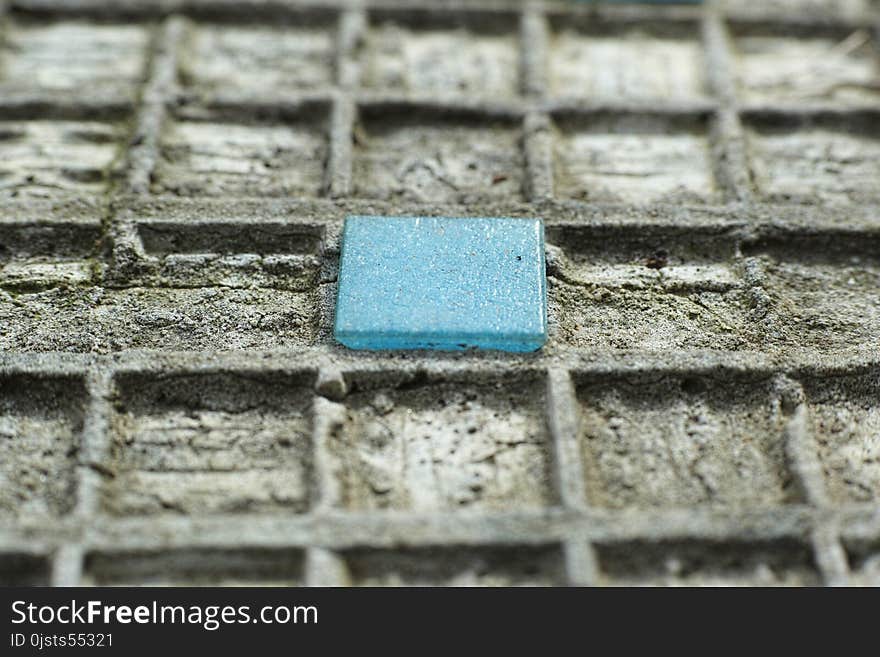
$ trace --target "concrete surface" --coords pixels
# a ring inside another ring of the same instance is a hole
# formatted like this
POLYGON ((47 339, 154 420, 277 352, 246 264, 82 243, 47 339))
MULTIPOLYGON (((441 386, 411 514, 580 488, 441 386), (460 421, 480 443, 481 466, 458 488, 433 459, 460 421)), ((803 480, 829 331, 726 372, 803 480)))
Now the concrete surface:
POLYGON ((5 583, 610 584, 880 584, 880 210, 877 3, 866 0, 732 0, 697 6, 502 2, 345 2, 190 0, 9 0, 3 6, 0 71, 0 581, 5 583), (346 214, 544 217, 547 243, 549 341, 537 354, 355 353, 334 344, 331 336, 341 226, 346 214))

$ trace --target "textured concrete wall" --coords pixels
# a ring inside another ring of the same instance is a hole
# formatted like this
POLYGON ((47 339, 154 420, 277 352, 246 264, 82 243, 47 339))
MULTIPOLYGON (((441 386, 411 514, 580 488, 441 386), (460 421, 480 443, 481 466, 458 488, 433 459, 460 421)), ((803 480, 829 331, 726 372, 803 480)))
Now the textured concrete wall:
POLYGON ((880 583, 880 6, 863 1, 710 2, 703 6, 591 6, 558 2, 304 2, 12 0, 3 6, 0 60, 0 582, 127 583, 499 584, 708 583, 785 584, 880 583), (350 353, 331 339, 340 228, 348 213, 544 217, 547 241, 551 341, 536 355, 350 353))

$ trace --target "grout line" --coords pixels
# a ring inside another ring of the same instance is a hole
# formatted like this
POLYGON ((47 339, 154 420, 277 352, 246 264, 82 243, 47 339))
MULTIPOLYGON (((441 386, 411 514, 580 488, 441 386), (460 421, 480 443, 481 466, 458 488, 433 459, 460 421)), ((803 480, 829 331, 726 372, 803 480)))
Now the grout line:
POLYGON ((538 203, 552 199, 554 190, 553 171, 553 134, 552 123, 546 114, 534 111, 526 115, 524 122, 524 145, 526 170, 525 193, 530 202, 538 203))
POLYGON ((568 586, 590 587, 599 585, 599 567, 594 549, 589 539, 583 533, 579 533, 566 539, 563 543, 563 547, 568 586))
POLYGON ((10 51, 10 40, 13 29, 13 22, 11 8, 11 0, 0 0, 0 80, 6 79, 6 66, 10 51))
POLYGON ((736 106, 737 99, 732 48, 730 42, 730 38, 726 25, 719 9, 713 6, 707 6, 703 14, 702 29, 706 68, 705 72, 710 92, 715 97, 725 106, 736 106))
MULTIPOLYGON (((563 507, 582 512, 589 511, 584 481, 584 470, 578 442, 578 413, 575 393, 570 371, 554 368, 548 372, 548 390, 547 395, 548 421, 553 444, 553 460, 560 499, 563 507)), ((588 536, 582 529, 578 528, 570 532, 563 543, 563 548, 567 584, 574 586, 595 586, 598 580, 598 568, 593 548, 588 536)))
POLYGON ((343 12, 339 18, 336 68, 337 76, 337 90, 334 94, 330 115, 329 136, 329 150, 325 176, 325 189, 328 196, 335 199, 350 196, 352 189, 352 168, 354 127, 357 115, 355 96, 360 84, 360 71, 357 59, 359 49, 367 28, 367 16, 363 8, 357 7, 343 12))
POLYGON ((69 516, 48 527, 33 527, 22 531, 6 523, 0 525, 0 545, 6 551, 31 551, 35 543, 58 549, 66 545, 80 545, 84 551, 136 551, 144 549, 208 548, 235 548, 246 535, 250 547, 296 548, 318 547, 341 551, 356 547, 533 545, 597 542, 689 540, 696 539, 718 542, 774 540, 784 538, 803 540, 819 529, 828 536, 864 534, 866 527, 875 537, 877 521, 876 505, 844 505, 832 510, 819 510, 801 504, 749 509, 691 508, 588 511, 574 514, 557 508, 508 512, 468 512, 420 513, 389 511, 350 512, 344 511, 304 514, 275 513, 250 515, 245 513, 196 516, 161 514, 146 516, 119 516, 97 515, 88 530, 78 537, 79 519, 69 516))
POLYGON ((850 579, 850 574, 846 554, 841 542, 837 523, 833 521, 820 522, 811 535, 811 542, 817 565, 826 586, 848 586, 850 579))
POLYGON ((553 198, 552 122, 545 109, 537 109, 547 95, 547 65, 549 34, 548 20, 536 3, 529 3, 524 8, 520 21, 519 43, 522 92, 535 103, 535 107, 526 113, 523 125, 524 133, 523 138, 526 172, 524 193, 530 202, 540 202, 553 198))
POLYGON ((57 551, 52 561, 52 569, 50 581, 52 587, 68 587, 81 585, 85 554, 81 545, 75 544, 64 544, 57 551))
MULTIPOLYGON (((408 357, 388 359, 379 355, 351 354, 330 345, 284 349, 214 352, 186 351, 124 350, 106 355, 82 353, 0 353, 0 371, 52 375, 86 375, 92 368, 125 373, 162 373, 170 370, 192 372, 239 370, 262 371, 311 370, 326 366, 376 373, 409 373, 425 368, 425 362, 408 357)), ((625 357, 618 351, 556 349, 553 354, 524 361, 517 358, 467 357, 433 355, 430 360, 432 369, 450 374, 465 373, 477 369, 502 375, 513 365, 526 366, 535 372, 565 362, 565 368, 590 376, 657 373, 661 375, 705 373, 710 375, 719 369, 770 377, 781 372, 808 372, 817 376, 832 376, 843 368, 878 367, 880 360, 875 351, 856 352, 848 356, 840 355, 836 365, 828 365, 821 355, 810 352, 798 353, 785 360, 773 360, 760 351, 735 354, 681 351, 672 350, 665 352, 635 351, 625 357)))
POLYGON ((305 570, 305 585, 315 587, 340 587, 349 584, 344 559, 334 551, 318 547, 306 549, 305 570))
MULTIPOLYGON (((325 280, 319 282, 315 293, 317 302, 317 315, 315 319, 315 343, 329 346, 336 345, 334 334, 335 308, 338 288, 335 279, 329 281, 325 280)), ((338 275, 338 264, 333 267, 332 275, 338 275)))
POLYGON ((554 469, 561 505, 566 508, 582 511, 588 509, 582 459, 578 443, 578 415, 576 398, 570 372, 562 369, 554 368, 547 373, 547 397, 548 421, 552 443, 554 469))
POLYGON ((529 3, 525 7, 521 16, 519 37, 520 63, 522 77, 521 84, 523 93, 530 98, 541 99, 546 98, 548 82, 547 78, 550 32, 549 23, 546 16, 535 3, 529 3))
MULTIPOLYGON (((330 442, 345 420, 345 406, 321 396, 315 396, 313 403, 312 459, 313 463, 313 501, 310 508, 316 513, 328 512, 341 507, 343 500, 343 491, 340 483, 341 478, 335 475, 338 465, 330 447, 330 442)), ((320 373, 317 386, 326 395, 330 394, 336 399, 341 399, 345 393, 345 384, 338 370, 323 368, 320 373)))
POLYGON ((101 490, 103 483, 104 472, 107 468, 110 455, 110 420, 112 412, 111 399, 113 392, 113 375, 111 371, 101 369, 89 372, 87 376, 88 404, 85 415, 80 453, 79 480, 77 495, 76 516, 87 525, 99 510, 101 490))
POLYGON ((337 56, 336 63, 337 84, 341 88, 347 90, 356 90, 360 84, 360 72, 359 53, 367 28, 367 16, 365 10, 356 8, 345 11, 340 15, 336 49, 337 56))
POLYGON ((6 46, 8 46, 8 40, 11 27, 11 19, 9 16, 9 4, 7 0, 0 0, 0 45, 5 47, 0 47, 0 78, 6 77, 4 70, 5 66, 6 46))
POLYGON ((748 162, 746 135, 739 116, 737 112, 727 107, 721 107, 714 113, 710 133, 710 140, 716 179, 723 193, 725 203, 749 203, 753 198, 750 168, 748 162))
POLYGON ((326 174, 325 188, 329 196, 334 199, 348 197, 352 191, 353 143, 354 126, 357 114, 355 103, 350 94, 340 90, 335 95, 331 111, 329 131, 329 150, 326 174))
POLYGON ((807 504, 820 508, 825 508, 830 506, 825 484, 822 466, 818 457, 817 446, 808 426, 808 409, 802 385, 784 375, 776 378, 775 387, 779 394, 783 412, 789 413, 789 418, 784 429, 785 452, 792 472, 807 504))
MULTIPOLYGON (((753 203, 747 206, 735 204, 705 204, 686 206, 657 203, 645 204, 589 203, 566 200, 547 202, 547 224, 559 226, 575 224, 630 226, 637 230, 646 226, 751 228, 749 238, 778 237, 781 230, 821 239, 838 235, 866 233, 873 239, 880 238, 880 195, 876 202, 846 207, 848 222, 843 224, 824 206, 771 203, 753 203)), ((289 215, 292 222, 340 228, 346 215, 373 211, 393 212, 394 204, 374 199, 351 199, 342 204, 327 199, 238 197, 234 198, 158 196, 146 199, 118 194, 111 200, 123 211, 136 215, 139 223, 187 224, 191 220, 259 225, 266 221, 277 223, 279 214, 289 215), (218 207, 230 210, 221 214, 218 207)), ((412 203, 407 211, 424 213, 428 216, 452 211, 465 212, 469 208, 485 212, 490 210, 524 216, 533 211, 534 204, 503 200, 465 205, 460 203, 412 203)), ((35 218, 58 225, 83 222, 84 216, 78 219, 55 213, 49 205, 40 205, 40 215, 29 214, 31 222, 35 218)), ((23 215, 21 203, 0 201, 0 212, 23 215)), ((93 211, 93 223, 97 223, 100 211, 93 211)))
POLYGON ((707 81, 712 94, 718 101, 719 105, 712 122, 711 139, 717 179, 727 202, 747 202, 751 200, 751 185, 744 131, 738 110, 738 102, 735 79, 732 48, 727 28, 717 9, 710 7, 705 10, 702 28, 705 56, 707 81))
POLYGON ((151 180, 159 159, 161 134, 168 111, 168 105, 172 100, 177 90, 177 69, 180 45, 184 30, 184 20, 176 15, 165 20, 158 29, 153 46, 149 76, 143 88, 141 103, 136 117, 135 130, 132 141, 133 145, 129 150, 129 169, 125 187, 126 193, 144 195, 150 192, 151 180))
POLYGON ((825 507, 829 505, 821 464, 815 451, 815 445, 807 425, 808 412, 805 404, 800 403, 786 427, 786 449, 794 471, 808 503, 816 506, 825 507))
MULTIPOLYGON (((77 531, 81 532, 90 525, 99 509, 103 476, 97 468, 103 469, 109 449, 109 437, 110 397, 112 390, 112 374, 103 370, 91 370, 86 375, 87 401, 81 437, 79 463, 77 470, 76 505, 72 515, 76 518, 77 531)), ((75 586, 81 583, 85 551, 80 543, 66 543, 61 545, 54 558, 51 580, 53 586, 75 586)))
MULTIPOLYGON (((806 502, 817 509, 831 509, 831 503, 826 489, 823 470, 818 454, 818 448, 809 426, 809 409, 803 388, 797 381, 783 375, 776 378, 774 386, 778 394, 781 411, 789 415, 784 431, 785 452, 791 471, 806 502)), ((849 577, 847 560, 839 538, 838 523, 836 519, 826 519, 820 515, 816 519, 810 533, 810 542, 815 562, 824 584, 831 586, 847 585, 849 577)))
MULTIPOLYGON (((421 513, 394 511, 355 512, 336 510, 297 515, 277 513, 256 515, 228 514, 189 517, 166 514, 122 517, 99 515, 82 541, 88 550, 126 550, 216 547, 235 547, 245 535, 253 547, 321 547, 340 551, 357 546, 386 547, 513 545, 543 545, 569 542, 574 546, 595 542, 702 539, 715 541, 770 540, 785 538, 801 539, 823 523, 834 519, 842 527, 853 526, 876 517, 876 508, 869 504, 826 512, 803 505, 783 505, 769 508, 741 509, 694 508, 572 512, 556 508, 508 512, 465 512, 421 513)), ((590 571, 588 556, 580 555, 571 570, 573 579, 585 580, 590 571)))

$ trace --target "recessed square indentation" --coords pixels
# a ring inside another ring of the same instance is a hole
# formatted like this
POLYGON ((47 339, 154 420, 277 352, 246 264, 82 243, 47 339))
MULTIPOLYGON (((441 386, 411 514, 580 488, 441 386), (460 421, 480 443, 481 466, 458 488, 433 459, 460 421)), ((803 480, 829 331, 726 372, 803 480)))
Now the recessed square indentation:
POLYGON ((826 115, 802 120, 781 116, 753 116, 747 120, 747 139, 752 177, 759 194, 767 200, 778 202, 826 203, 831 204, 865 203, 875 201, 879 196, 877 182, 880 178, 880 128, 875 116, 854 115, 841 120, 826 115))
POLYGON ((447 20, 440 14, 419 16, 381 12, 374 17, 366 37, 362 86, 383 90, 392 90, 410 94, 486 96, 493 97, 515 95, 519 89, 519 58, 516 20, 511 16, 498 14, 482 21, 447 20))
POLYGON ((713 172, 714 168, 704 119, 632 115, 617 116, 598 115, 591 117, 569 117, 560 119, 555 151, 555 181, 557 197, 595 202, 651 203, 709 202, 717 198, 718 193, 713 172))
POLYGON ((14 300, 0 298, 0 309, 6 322, 0 335, 0 350, 33 352, 56 351, 103 353, 132 349, 152 349, 165 351, 262 349, 314 344, 317 333, 317 294, 314 290, 303 292, 294 290, 259 288, 232 288, 221 285, 214 287, 151 287, 138 287, 114 290, 101 287, 59 287, 43 291, 22 293, 14 300))
POLYGON ((210 92, 248 91, 263 94, 276 94, 288 90, 326 88, 334 85, 335 65, 335 46, 332 25, 286 25, 279 27, 217 25, 199 24, 190 32, 181 60, 181 76, 185 85, 191 85, 210 92))
POLYGON ((616 380, 585 381, 577 388, 581 407, 581 437, 590 502, 598 506, 613 508, 693 507, 706 504, 739 507, 771 506, 794 501, 794 487, 786 465, 783 431, 786 419, 772 402, 769 382, 738 377, 728 372, 714 377, 702 376, 655 375, 616 380))
MULTIPOLYGON (((184 196, 280 196, 313 197, 321 194, 324 178, 324 168, 327 155, 327 136, 322 120, 300 119, 239 122, 219 116, 203 115, 198 112, 169 124, 162 138, 162 159, 157 167, 153 189, 156 193, 171 192, 184 196)), ((326 117, 326 112, 315 109, 313 117, 326 117)))
POLYGON ((84 383, 78 378, 48 377, 26 374, 0 376, 0 517, 25 518, 62 516, 73 510, 77 501, 76 470, 80 436, 83 426, 85 395, 84 383))
POLYGON ((835 18, 832 22, 838 21, 843 17, 855 17, 864 14, 874 0, 763 0, 760 4, 752 0, 725 0, 725 10, 728 15, 739 16, 759 17, 766 21, 790 16, 795 12, 799 15, 809 16, 811 21, 819 22, 823 19, 835 18))
POLYGON ((821 582, 808 545, 789 539, 748 542, 738 540, 724 541, 692 540, 630 541, 602 543, 595 546, 603 583, 618 586, 819 586, 821 582))
POLYGON ((663 350, 671 348, 704 348, 738 350, 756 341, 747 318, 749 306, 744 283, 736 259, 736 243, 724 228, 648 225, 642 224, 636 229, 631 226, 556 226, 548 229, 548 241, 557 246, 548 265, 548 310, 551 320, 551 338, 579 348, 597 348, 663 350))
POLYGON ((572 26, 569 18, 558 18, 549 54, 549 85, 551 95, 559 97, 588 97, 592 99, 657 99, 678 101, 699 98, 705 94, 704 61, 697 26, 689 24, 666 24, 659 22, 642 26, 631 26, 594 22, 581 26, 572 26))
POLYGON ((395 388, 372 388, 356 383, 356 391, 348 395, 328 444, 336 466, 342 505, 351 510, 395 509, 425 511, 464 509, 507 510, 538 508, 552 504, 555 497, 551 485, 549 441, 544 414, 545 395, 543 382, 533 379, 475 383, 464 380, 452 382, 403 381, 395 388))
POLYGON ((367 114, 355 129, 355 146, 353 156, 354 193, 357 197, 420 203, 466 203, 520 200, 522 196, 524 163, 521 148, 521 131, 515 123, 505 120, 482 119, 478 117, 433 116, 415 111, 399 112, 384 111, 375 115, 367 114))
POLYGON ((167 512, 192 515, 243 512, 303 512, 308 508, 311 465, 311 388, 308 374, 293 376, 241 372, 208 374, 124 375, 118 381, 118 400, 111 428, 113 437, 107 469, 115 475, 106 479, 103 489, 103 508, 111 514, 137 515, 167 512))
POLYGON ((48 586, 50 582, 50 565, 47 557, 38 554, 15 552, 0 553, 0 586, 48 586))
POLYGON ((352 349, 419 349, 460 350, 474 348, 513 351, 534 351, 542 346, 546 338, 546 297, 544 263, 543 223, 539 219, 406 217, 348 217, 344 228, 334 337, 352 349))
POLYGON ((264 287, 309 292, 317 288, 323 248, 323 229, 318 226, 285 221, 250 224, 237 221, 204 221, 181 223, 158 220, 138 224, 138 234, 148 258, 142 269, 152 269, 144 278, 157 286, 174 285, 215 285, 227 288, 247 288, 264 287))
POLYGON ((736 65, 737 83, 745 100, 755 102, 797 102, 816 101, 869 102, 880 97, 877 81, 880 70, 877 48, 868 29, 862 30, 809 33, 787 36, 779 34, 778 30, 768 31, 742 28, 735 40, 737 59, 736 65))
POLYGON ((874 234, 857 231, 835 231, 824 235, 784 234, 743 245, 743 253, 755 258, 756 270, 760 270, 769 303, 765 311, 765 320, 772 341, 798 347, 811 347, 822 351, 875 347, 880 332, 880 240, 874 234))
POLYGON ((871 370, 857 374, 805 380, 810 423, 825 473, 829 495, 837 502, 871 503, 880 499, 880 370, 871 370))
POLYGON ((850 571, 850 584, 856 586, 880 587, 880 539, 872 540, 845 540, 845 547, 848 559, 850 571))
POLYGON ((565 580, 561 550, 557 547, 516 546, 504 547, 471 548, 467 547, 417 548, 406 550, 390 550, 360 549, 346 551, 343 555, 351 584, 359 586, 551 586, 563 584, 565 580))
POLYGON ((98 586, 299 586, 304 585, 303 568, 304 556, 301 550, 258 548, 240 549, 196 548, 184 549, 177 548, 157 551, 117 552, 96 552, 87 556, 84 577, 87 583, 98 586))
POLYGON ((82 21, 60 21, 48 23, 35 23, 27 22, 15 25, 6 30, 2 57, 5 67, 0 76, 0 87, 10 91, 61 91, 91 98, 96 93, 115 93, 131 97, 144 76, 148 50, 149 33, 145 27, 131 24, 125 25, 95 24, 82 21))
POLYGON ((101 227, 99 219, 95 217, 68 223, 66 222, 37 224, 27 221, 20 223, 5 223, 0 226, 0 284, 8 290, 23 292, 86 283, 91 279, 94 267, 91 257, 97 254, 101 237, 101 227))
POLYGON ((90 121, 0 121, 0 197, 37 197, 50 198, 65 194, 100 194, 105 190, 111 166, 116 158, 122 136, 121 128, 117 125, 90 121))

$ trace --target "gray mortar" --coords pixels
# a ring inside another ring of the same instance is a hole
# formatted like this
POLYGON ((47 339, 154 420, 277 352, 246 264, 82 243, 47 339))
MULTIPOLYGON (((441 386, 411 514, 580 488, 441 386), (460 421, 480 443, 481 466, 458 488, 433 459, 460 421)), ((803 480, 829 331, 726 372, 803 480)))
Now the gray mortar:
POLYGON ((549 505, 552 500, 548 461, 548 443, 541 382, 504 381, 479 387, 464 381, 399 389, 360 390, 356 385, 346 398, 328 444, 331 457, 339 462, 334 469, 340 479, 341 505, 352 510, 401 509, 424 512, 470 508, 479 509, 530 509, 549 505))
POLYGON ((82 429, 83 418, 82 403, 85 391, 76 381, 62 378, 42 380, 36 377, 12 376, 0 380, 0 394, 2 413, 0 428, 0 513, 8 517, 48 517, 67 514, 73 509, 76 486, 74 467, 79 446, 77 437, 82 429))
POLYGON ((767 381, 731 378, 691 377, 589 382, 579 388, 582 422, 581 436, 588 479, 588 493, 595 505, 615 508, 690 507, 703 504, 746 506, 776 505, 794 501, 792 478, 787 468, 783 432, 786 417, 772 397, 767 381), (675 400, 669 400, 669 390, 679 391, 675 400))
POLYGON ((198 376, 181 376, 145 381, 138 376, 119 382, 111 428, 112 436, 109 465, 112 475, 103 490, 103 506, 110 514, 129 515, 173 512, 191 515, 227 512, 302 512, 307 508, 310 494, 310 383, 281 377, 218 374, 198 376))
POLYGON ((13 0, 3 22, 0 58, 0 535, 0 579, 3 583, 558 584, 876 584, 880 529, 878 456, 880 225, 876 96, 869 77, 877 40, 840 53, 837 44, 878 24, 877 6, 858 1, 709 2, 705 7, 615 6, 596 9, 559 2, 412 2, 271 2, 243 9, 232 1, 13 0), (341 223, 347 214, 540 216, 546 223, 551 340, 538 354, 355 353, 333 343, 332 328, 341 223), (820 57, 830 48, 822 88, 787 87, 763 75, 762 58, 820 57), (67 34, 98 63, 74 67, 76 85, 52 72, 64 59, 67 34), (599 70, 571 65, 583 51, 605 63, 599 70), (43 65, 28 43, 44 43, 43 65), (435 51, 452 47, 455 55, 438 61, 435 51))

